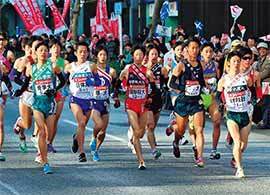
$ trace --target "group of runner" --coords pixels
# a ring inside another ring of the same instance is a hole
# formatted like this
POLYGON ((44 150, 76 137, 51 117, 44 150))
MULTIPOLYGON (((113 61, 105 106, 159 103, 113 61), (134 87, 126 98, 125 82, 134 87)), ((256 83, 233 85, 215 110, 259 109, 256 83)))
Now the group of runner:
POLYGON ((131 52, 133 63, 125 66, 118 77, 116 70, 110 67, 107 61, 109 55, 105 46, 98 46, 95 50, 95 60, 89 62, 89 45, 85 42, 77 42, 75 53, 77 60, 70 63, 61 57, 62 44, 55 38, 45 41, 40 37, 34 36, 25 39, 22 44, 25 55, 15 61, 13 68, 9 63, 13 56, 11 51, 5 50, 6 38, 4 34, 0 34, 0 52, 3 57, 1 69, 1 90, 2 100, 0 108, 0 160, 5 162, 5 157, 2 151, 4 132, 3 116, 5 103, 8 95, 12 97, 19 97, 19 116, 14 125, 14 132, 18 135, 20 142, 20 150, 26 153, 27 147, 24 131, 32 126, 32 116, 34 120, 34 131, 31 139, 37 148, 37 153, 35 161, 43 165, 43 170, 46 175, 52 173, 52 169, 48 161, 48 152, 56 152, 53 143, 57 130, 57 124, 64 106, 65 99, 69 98, 69 106, 77 123, 77 128, 73 135, 72 152, 77 153, 79 162, 87 162, 86 152, 84 148, 85 136, 85 129, 90 118, 94 122, 92 139, 89 145, 93 161, 100 161, 99 150, 105 138, 110 112, 110 98, 114 101, 114 108, 120 107, 120 101, 118 97, 120 90, 124 90, 126 94, 125 108, 130 126, 128 130, 128 142, 138 161, 138 167, 141 171, 146 168, 140 140, 146 132, 152 155, 154 159, 158 159, 162 154, 158 148, 155 133, 162 107, 162 94, 165 88, 169 88, 174 109, 172 119, 166 131, 167 135, 175 133, 173 144, 173 153, 176 158, 180 158, 180 151, 179 144, 184 135, 188 123, 189 132, 193 147, 195 164, 199 167, 204 167, 204 128, 206 113, 210 115, 213 125, 213 135, 211 159, 220 159, 220 154, 217 150, 220 134, 220 126, 223 113, 226 117, 226 124, 233 142, 233 157, 231 163, 236 169, 236 177, 245 177, 241 161, 242 155, 246 147, 251 126, 253 104, 258 103, 260 84, 260 78, 252 66, 254 57, 251 50, 246 47, 240 46, 232 50, 227 56, 224 71, 219 69, 217 63, 213 60, 214 46, 208 42, 202 44, 198 38, 192 37, 185 41, 176 41, 172 50, 163 60, 169 62, 163 65, 160 59, 160 49, 153 43, 134 46, 131 52), (10 78, 20 87, 16 90, 12 90, 10 78))

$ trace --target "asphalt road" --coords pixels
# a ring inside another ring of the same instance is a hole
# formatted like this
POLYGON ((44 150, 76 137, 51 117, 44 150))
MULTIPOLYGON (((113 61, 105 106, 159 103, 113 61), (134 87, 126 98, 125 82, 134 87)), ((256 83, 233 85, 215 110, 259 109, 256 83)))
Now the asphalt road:
POLYGON ((18 111, 17 100, 8 100, 7 107, 5 113, 5 127, 6 137, 4 147, 4 152, 7 158, 7 162, 0 162, 0 194, 77 194, 191 194, 270 194, 270 144, 269 139, 270 134, 258 130, 251 133, 248 148, 244 156, 244 167, 247 178, 239 180, 233 176, 233 170, 230 166, 231 152, 225 146, 225 139, 226 131, 223 127, 219 148, 222 155, 220 160, 209 160, 209 155, 211 147, 211 124, 207 121, 205 132, 206 136, 205 155, 206 164, 205 168, 201 169, 194 166, 192 155, 191 144, 181 147, 181 159, 174 158, 171 145, 173 137, 167 137, 164 131, 168 121, 168 113, 162 113, 159 124, 156 130, 156 134, 158 145, 162 152, 162 157, 158 160, 153 160, 151 155, 149 146, 144 136, 143 143, 144 153, 147 169, 143 171, 137 170, 137 162, 135 157, 127 146, 127 117, 122 106, 118 110, 112 109, 110 123, 107 136, 100 152, 101 162, 93 162, 90 158, 88 146, 91 136, 91 131, 92 121, 88 124, 85 147, 86 147, 88 161, 85 163, 79 163, 77 159, 77 154, 72 154, 70 149, 72 140, 72 135, 76 126, 75 122, 66 102, 62 117, 61 117, 55 142, 55 146, 57 150, 57 154, 49 154, 50 163, 53 168, 54 174, 50 175, 44 175, 40 166, 34 162, 35 154, 35 150, 30 140, 32 129, 27 131, 27 140, 29 148, 28 153, 20 153, 18 146, 18 137, 12 132, 12 127, 18 115, 18 111))

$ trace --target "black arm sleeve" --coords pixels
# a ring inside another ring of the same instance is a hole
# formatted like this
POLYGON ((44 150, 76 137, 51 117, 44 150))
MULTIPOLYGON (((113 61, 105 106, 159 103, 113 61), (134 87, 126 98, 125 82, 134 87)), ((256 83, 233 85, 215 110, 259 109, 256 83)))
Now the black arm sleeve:
POLYGON ((65 83, 65 78, 62 72, 61 72, 57 74, 57 76, 60 82, 58 85, 57 87, 56 85, 56 91, 57 91, 63 87, 64 87, 65 83))
POLYGON ((218 91, 216 93, 216 97, 215 98, 218 105, 223 104, 222 97, 221 99, 222 92, 218 91))
POLYGON ((114 95, 112 96, 117 97, 118 97, 119 91, 119 90, 121 86, 122 81, 118 78, 119 79, 115 79, 114 83, 112 83, 113 87, 113 93, 114 95))
POLYGON ((31 78, 32 77, 25 77, 23 84, 22 84, 20 89, 22 92, 26 90, 28 88, 31 78))
POLYGON ((22 72, 20 72, 16 69, 12 70, 14 71, 14 82, 19 85, 21 85, 19 86, 23 85, 24 82, 23 81, 21 78, 21 76, 22 72))
POLYGON ((7 74, 4 74, 2 77, 2 82, 3 80, 9 90, 12 90, 12 85, 10 80, 7 74))
POLYGON ((169 83, 169 87, 176 90, 180 90, 179 87, 179 86, 176 82, 178 78, 176 76, 172 75, 169 83))

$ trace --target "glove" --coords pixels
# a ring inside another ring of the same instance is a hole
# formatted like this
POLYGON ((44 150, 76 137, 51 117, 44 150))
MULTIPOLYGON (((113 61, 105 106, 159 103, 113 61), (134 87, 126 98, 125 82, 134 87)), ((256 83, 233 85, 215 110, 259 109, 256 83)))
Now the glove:
POLYGON ((11 97, 18 97, 22 95, 23 93, 24 92, 20 89, 18 89, 14 91, 11 95, 11 97))
POLYGON ((221 113, 223 113, 224 109, 224 104, 219 104, 218 107, 218 111, 221 113))
POLYGON ((119 108, 120 106, 120 100, 117 98, 115 98, 114 101, 114 108, 119 108))
POLYGON ((56 93, 56 90, 54 89, 47 89, 45 92, 45 94, 48 96, 46 97, 52 98, 50 97, 55 97, 56 93))

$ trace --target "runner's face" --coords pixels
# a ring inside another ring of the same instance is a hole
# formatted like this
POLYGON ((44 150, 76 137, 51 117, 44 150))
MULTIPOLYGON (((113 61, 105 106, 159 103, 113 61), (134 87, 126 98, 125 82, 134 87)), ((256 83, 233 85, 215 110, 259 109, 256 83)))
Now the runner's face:
POLYGON ((243 67, 245 69, 250 67, 252 63, 252 56, 249 54, 244 55, 241 59, 241 67, 243 67))
POLYGON ((148 60, 154 64, 156 64, 158 59, 158 53, 157 49, 153 48, 154 49, 151 49, 148 56, 148 60))
POLYGON ((177 45, 179 46, 176 46, 174 50, 175 54, 178 58, 182 58, 182 55, 183 49, 181 45, 177 45))
POLYGON ((230 59, 229 63, 230 71, 233 72, 239 72, 240 62, 240 57, 236 56, 234 56, 230 59))
POLYGON ((5 37, 1 36, 0 37, 0 48, 4 48, 7 44, 7 40, 3 38, 5 37))
POLYGON ((38 47, 36 51, 36 55, 37 55, 39 61, 46 61, 48 57, 48 48, 46 46, 42 45, 43 46, 38 47))
POLYGON ((78 46, 76 53, 76 55, 78 59, 78 61, 85 62, 87 60, 88 54, 87 47, 85 46, 79 45, 81 46, 78 46))
POLYGON ((199 53, 199 47, 198 43, 194 42, 190 42, 188 46, 188 51, 189 57, 193 58, 197 58, 197 57, 199 53))
POLYGON ((33 42, 32 45, 32 49, 31 47, 32 52, 31 52, 33 57, 35 57, 36 53, 35 49, 37 45, 40 41, 37 40, 33 42))
POLYGON ((54 44, 50 49, 50 53, 54 56, 58 56, 56 57, 60 56, 61 49, 59 45, 58 44, 54 44))
POLYGON ((105 50, 101 50, 101 52, 100 50, 97 56, 98 62, 100 64, 106 64, 107 60, 107 54, 105 50))
POLYGON ((32 50, 31 46, 27 45, 24 47, 25 54, 26 56, 30 56, 32 54, 32 50))
POLYGON ((213 55, 213 49, 210 47, 208 46, 204 48, 203 49, 201 53, 201 54, 204 59, 208 61, 212 59, 213 55))
POLYGON ((133 55, 134 63, 137 64, 141 64, 144 58, 144 53, 139 49, 135 50, 135 51, 133 55))

